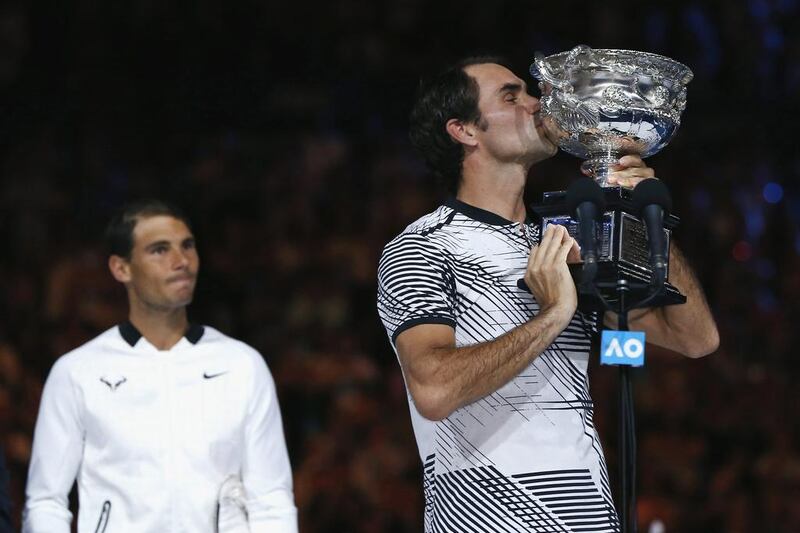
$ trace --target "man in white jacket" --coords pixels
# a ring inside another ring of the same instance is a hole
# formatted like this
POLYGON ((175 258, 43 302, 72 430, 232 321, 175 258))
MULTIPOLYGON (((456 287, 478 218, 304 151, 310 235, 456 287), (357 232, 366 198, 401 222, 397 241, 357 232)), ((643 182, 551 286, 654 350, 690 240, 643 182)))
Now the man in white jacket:
POLYGON ((209 327, 188 323, 186 307, 192 300, 199 264, 195 241, 186 218, 176 209, 155 200, 129 206, 110 223, 107 233, 110 250, 109 267, 113 276, 126 287, 129 301, 129 320, 107 331, 56 361, 45 385, 35 432, 23 520, 24 533, 69 533, 72 517, 68 509, 68 494, 77 480, 79 502, 78 533, 150 532, 155 533, 238 531, 283 533, 298 532, 291 473, 274 382, 262 356, 252 348, 209 327), (238 486, 236 499, 230 498, 231 479, 238 486))

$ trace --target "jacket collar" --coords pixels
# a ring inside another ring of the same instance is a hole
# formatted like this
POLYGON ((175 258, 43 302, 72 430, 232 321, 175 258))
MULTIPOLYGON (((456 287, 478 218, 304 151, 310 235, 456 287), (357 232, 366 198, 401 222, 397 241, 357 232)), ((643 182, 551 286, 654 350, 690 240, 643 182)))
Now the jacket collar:
MULTIPOLYGON (((497 214, 487 210, 473 206, 451 196, 445 201, 445 205, 457 211, 474 220, 495 226, 503 226, 512 225, 518 223, 509 220, 497 214)), ((526 214, 526 223, 529 223, 529 218, 526 214)))
MULTIPOLYGON (((127 320, 118 325, 120 334, 127 343, 132 347, 134 347, 142 336, 142 335, 138 330, 131 322, 127 320)), ((193 344, 196 344, 202 337, 204 333, 204 327, 198 324, 190 323, 184 335, 187 340, 193 344)))

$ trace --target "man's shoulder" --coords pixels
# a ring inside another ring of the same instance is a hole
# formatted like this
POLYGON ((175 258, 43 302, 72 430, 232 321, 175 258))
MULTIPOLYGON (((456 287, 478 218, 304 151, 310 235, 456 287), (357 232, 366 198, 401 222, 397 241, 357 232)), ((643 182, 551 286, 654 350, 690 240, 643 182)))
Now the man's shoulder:
POLYGON ((57 362, 64 364, 72 364, 100 357, 109 350, 124 348, 127 344, 119 331, 119 326, 115 325, 77 347, 67 352, 58 358, 57 362))
POLYGON ((406 236, 426 236, 442 230, 450 224, 455 213, 452 207, 443 204, 432 211, 421 216, 409 224, 396 236, 394 240, 400 239, 406 236))
POLYGON ((384 247, 384 251, 388 250, 399 245, 412 242, 432 242, 437 240, 436 238, 446 232, 448 227, 452 221, 455 214, 454 209, 446 205, 442 205, 434 210, 420 217, 410 224, 384 247))
POLYGON ((445 205, 441 205, 434 210, 420 217, 406 227, 400 235, 409 234, 429 234, 445 227, 451 222, 455 212, 452 207, 445 205))
POLYGON ((88 341, 58 357, 50 370, 49 379, 53 379, 57 376, 67 377, 77 370, 91 368, 99 361, 110 352, 126 349, 127 344, 120 334, 118 326, 114 326, 101 333, 88 341))
POLYGON ((203 325, 203 334, 199 341, 200 345, 216 344, 233 350, 246 352, 250 351, 254 351, 256 350, 243 341, 226 334, 211 326, 203 325))
POLYGON ((200 346, 223 351, 226 359, 238 361, 242 363, 251 365, 254 363, 263 362, 264 359, 259 351, 245 342, 236 338, 230 336, 210 326, 204 325, 204 332, 199 342, 200 346))

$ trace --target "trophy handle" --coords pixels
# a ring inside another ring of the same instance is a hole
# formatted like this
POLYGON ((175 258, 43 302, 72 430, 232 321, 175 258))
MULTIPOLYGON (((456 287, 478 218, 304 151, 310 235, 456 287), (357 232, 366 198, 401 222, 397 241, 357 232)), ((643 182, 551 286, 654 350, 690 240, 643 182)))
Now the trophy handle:
MULTIPOLYGON (((552 71, 546 61, 546 57, 540 52, 536 52, 534 56, 534 62, 530 67, 530 72, 532 76, 566 93, 572 93, 574 89, 571 83, 566 79, 559 79, 552 71)), ((576 66, 578 56, 586 54, 591 54, 593 50, 588 45, 578 45, 571 49, 563 63, 563 70, 567 71, 576 66)))
POLYGON ((571 68, 574 64, 578 56, 582 54, 591 54, 592 50, 589 46, 585 45, 577 45, 569 51, 565 60, 565 68, 571 68))
POLYGON ((546 62, 546 57, 540 52, 535 52, 534 62, 530 67, 530 72, 533 77, 554 87, 561 90, 566 90, 567 85, 571 88, 571 84, 566 80, 561 80, 552 74, 546 62))

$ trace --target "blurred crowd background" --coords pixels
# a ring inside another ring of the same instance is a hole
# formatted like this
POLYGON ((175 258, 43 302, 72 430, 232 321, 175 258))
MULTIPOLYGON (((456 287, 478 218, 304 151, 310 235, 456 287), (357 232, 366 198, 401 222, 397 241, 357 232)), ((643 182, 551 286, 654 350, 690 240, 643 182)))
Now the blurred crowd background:
MULTIPOLYGON (((653 350, 635 380, 639 444, 639 508, 641 528, 672 532, 800 532, 799 330, 793 317, 800 311, 800 151, 796 148, 800 101, 800 0, 673 1, 668 3, 471 1, 213 2, 9 0, 0 4, 0 440, 9 464, 15 518, 19 519, 32 436, 43 381, 55 359, 126 317, 125 295, 108 274, 100 235, 111 212, 126 200, 155 195, 181 204, 193 218, 202 260, 200 284, 189 316, 248 342, 263 353, 277 381, 292 462, 302 532, 396 533, 422 531, 422 492, 420 467, 400 371, 375 311, 376 264, 383 245, 411 221, 435 207, 443 195, 408 142, 406 118, 418 79, 457 58, 476 52, 501 52, 532 85, 527 69, 536 50, 552 54, 582 43, 598 48, 629 48, 661 53, 689 65, 695 73, 681 127, 672 144, 648 162, 672 190, 681 224, 675 238, 697 270, 719 325, 723 344, 715 355, 696 361, 653 350)), ((595 365, 591 377, 596 414, 612 474, 616 478, 616 372, 595 365)), ((562 189, 578 174, 578 160, 561 154, 532 171, 529 195, 533 201, 544 191, 562 189)))

